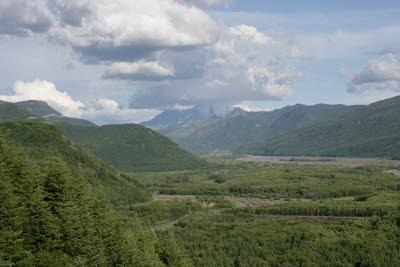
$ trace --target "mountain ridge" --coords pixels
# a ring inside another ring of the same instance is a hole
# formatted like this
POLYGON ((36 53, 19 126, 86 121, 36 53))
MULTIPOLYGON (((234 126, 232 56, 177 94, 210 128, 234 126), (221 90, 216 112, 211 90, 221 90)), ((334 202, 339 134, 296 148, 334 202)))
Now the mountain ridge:
MULTIPOLYGON (((204 161, 184 150, 168 138, 161 135, 148 128, 134 124, 110 125, 103 126, 71 124, 70 121, 53 121, 37 116, 32 113, 13 103, 4 103, 0 105, 0 121, 40 121, 45 123, 54 125, 61 130, 63 134, 86 150, 92 153, 122 171, 158 171, 190 169, 196 168, 206 165, 204 161)), ((53 114, 57 115, 56 111, 44 102, 33 101, 29 101, 22 104, 27 105, 33 104, 32 110, 45 116, 53 114)))
POLYGON ((263 146, 252 152, 256 154, 271 155, 295 155, 322 156, 348 156, 371 157, 387 157, 400 158, 400 121, 399 117, 400 111, 400 96, 391 98, 376 102, 360 108, 333 120, 318 123, 309 127, 303 127, 276 138, 265 143, 263 146))
POLYGON ((139 123, 141 125, 154 129, 159 129, 164 128, 170 125, 192 121, 202 120, 207 118, 211 118, 216 116, 213 106, 211 105, 197 105, 190 109, 178 110, 167 110, 158 115, 151 120, 139 123))
POLYGON ((92 154, 86 151, 63 135, 59 129, 55 126, 47 123, 22 121, 7 121, 0 123, 0 134, 8 143, 21 150, 25 156, 35 163, 39 164, 47 158, 57 157, 61 157, 68 167, 73 175, 78 176, 83 174, 88 183, 98 192, 102 192, 111 203, 115 205, 128 204, 146 201, 151 198, 150 193, 135 180, 121 173, 109 164, 92 154))
POLYGON ((180 147, 170 139, 144 126, 135 124, 104 125, 102 126, 87 126, 73 125, 63 122, 54 123, 61 131, 67 137, 81 146, 88 151, 94 154, 113 165, 119 170, 128 172, 139 171, 168 171, 198 168, 205 165, 205 161, 198 158, 180 147))
POLYGON ((36 115, 51 121, 57 122, 58 121, 64 121, 73 124, 87 126, 93 126, 97 125, 89 121, 83 119, 68 117, 63 115, 45 102, 44 101, 36 100, 28 100, 26 101, 15 102, 14 104, 19 106, 32 113, 36 115))
POLYGON ((255 147, 269 139, 281 134, 288 132, 293 129, 312 124, 337 117, 346 112, 359 108, 361 106, 330 105, 326 104, 319 104, 310 106, 298 104, 291 106, 287 106, 283 108, 270 111, 247 112, 240 108, 235 108, 231 113, 224 117, 218 117, 200 121, 194 121, 170 126, 159 130, 160 133, 169 137, 184 148, 197 153, 209 153, 216 149, 228 150, 239 153, 245 153, 255 147))

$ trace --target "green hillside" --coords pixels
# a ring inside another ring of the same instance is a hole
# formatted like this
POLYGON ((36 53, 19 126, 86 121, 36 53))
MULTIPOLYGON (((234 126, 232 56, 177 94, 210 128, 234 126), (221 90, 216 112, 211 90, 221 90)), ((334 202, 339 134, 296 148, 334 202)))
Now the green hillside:
POLYGON ((44 121, 44 119, 14 104, 4 102, 6 103, 0 103, 0 121, 11 120, 25 120, 40 121, 44 121))
MULTIPOLYGON (((168 266, 191 266, 176 264, 185 259, 183 254, 175 247, 170 246, 172 239, 159 239, 149 229, 145 228, 136 220, 130 221, 129 225, 106 202, 103 198, 94 192, 85 179, 88 173, 79 168, 71 170, 71 163, 66 162, 65 153, 58 153, 41 160, 39 165, 36 160, 32 162, 12 146, 0 139, 0 266, 168 266)), ((35 141, 45 141, 53 145, 52 149, 65 152, 69 150, 59 142, 61 136, 55 127, 36 123, 13 122, 8 124, 1 124, 2 131, 9 131, 13 133, 6 139, 16 142, 22 150, 24 144, 31 155, 33 147, 52 153, 45 145, 38 145, 35 141), (37 134, 47 134, 45 138, 31 133, 30 137, 37 137, 34 142, 26 140, 24 134, 19 130, 31 130, 37 134), (57 143, 61 144, 55 148, 57 143)), ((104 175, 104 179, 111 178, 104 175)))
POLYGON ((0 123, 0 133, 9 143, 18 148, 33 162, 39 163, 50 157, 59 157, 66 163, 69 170, 74 176, 78 176, 83 175, 92 186, 98 191, 102 191, 108 200, 115 205, 127 204, 149 200, 152 196, 137 181, 124 175, 108 164, 90 153, 85 151, 67 139, 55 126, 37 122, 10 121, 0 123))
POLYGON ((134 171, 163 171, 189 169, 197 168, 202 166, 206 163, 183 149, 169 139, 152 130, 142 126, 134 124, 112 125, 89 127, 80 126, 63 123, 56 123, 56 125, 63 133, 67 137, 81 146, 86 150, 94 154, 113 165, 120 170, 129 172, 134 171))
POLYGON ((289 133, 269 142, 254 153, 272 155, 299 155, 322 156, 346 156, 369 157, 389 157, 400 158, 400 96, 378 102, 372 104, 353 111, 337 119, 325 122, 309 127, 302 128, 289 133))
POLYGON ((319 104, 320 105, 309 106, 301 105, 289 106, 269 112, 247 112, 237 107, 232 113, 225 117, 221 118, 212 118, 208 120, 191 122, 172 126, 158 131, 169 137, 183 147, 189 150, 201 153, 208 153, 216 149, 222 149, 229 150, 241 153, 246 153, 258 147, 267 140, 275 136, 288 132, 293 129, 338 117, 350 110, 358 108, 358 106, 329 105, 319 104))
POLYGON ((64 116, 46 103, 47 102, 35 100, 27 100, 29 101, 24 101, 13 103, 24 109, 36 115, 44 118, 51 121, 57 121, 55 122, 62 121, 72 124, 87 126, 94 126, 95 124, 89 121, 81 119, 68 117, 64 116))

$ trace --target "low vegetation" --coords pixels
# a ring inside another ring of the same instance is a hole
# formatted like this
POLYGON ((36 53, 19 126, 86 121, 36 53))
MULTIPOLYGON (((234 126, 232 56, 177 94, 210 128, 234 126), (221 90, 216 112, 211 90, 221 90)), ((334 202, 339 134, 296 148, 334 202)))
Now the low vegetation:
POLYGON ((131 176, 140 179, 151 191, 172 194, 164 198, 159 194, 156 199, 172 199, 174 195, 179 200, 156 201, 145 204, 135 204, 123 212, 143 219, 150 225, 159 222, 155 228, 158 237, 173 236, 180 248, 186 252, 195 266, 318 266, 322 264, 338 266, 387 266, 389 261, 393 266, 400 264, 400 177, 384 171, 389 167, 370 166, 354 167, 285 164, 246 163, 234 161, 219 160, 212 158, 213 164, 200 170, 157 173, 130 173, 131 176))
POLYGON ((400 177, 383 171, 388 167, 368 166, 354 168, 337 166, 323 166, 313 165, 309 166, 292 164, 248 163, 238 162, 233 164, 227 163, 211 166, 200 170, 158 173, 130 173, 131 177, 140 180, 150 190, 163 194, 180 195, 210 195, 267 198, 296 198, 317 199, 336 198, 350 196, 369 195, 377 191, 392 191, 396 192, 400 190, 400 177))

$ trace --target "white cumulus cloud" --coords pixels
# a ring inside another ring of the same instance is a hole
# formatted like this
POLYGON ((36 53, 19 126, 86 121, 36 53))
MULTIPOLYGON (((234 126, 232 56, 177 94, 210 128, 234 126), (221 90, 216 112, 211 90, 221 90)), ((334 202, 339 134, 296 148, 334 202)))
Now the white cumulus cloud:
POLYGON ((360 70, 353 72, 349 72, 341 71, 342 75, 347 78, 347 91, 350 93, 361 93, 368 90, 391 90, 400 91, 400 64, 393 55, 394 54, 389 53, 377 59, 370 60, 367 65, 360 70))
POLYGON ((229 29, 230 33, 235 36, 240 37, 238 38, 248 43, 249 43, 261 46, 268 46, 274 43, 274 40, 270 37, 263 33, 258 31, 255 27, 247 25, 241 25, 230 27, 229 29))
POLYGON ((211 8, 228 7, 232 0, 177 0, 178 2, 191 4, 204 8, 211 8))
POLYGON ((133 109, 123 108, 114 100, 103 98, 96 98, 86 102, 85 104, 75 100, 65 92, 59 91, 53 83, 48 81, 36 79, 32 82, 27 82, 17 81, 13 87, 14 93, 13 95, 0 95, 0 99, 9 102, 16 102, 30 100, 40 100, 45 102, 65 116, 87 119, 92 121, 97 124, 126 123, 138 123, 144 120, 148 120, 159 114, 160 110, 148 109, 133 109))
POLYGON ((104 78, 113 79, 118 79, 141 80, 155 80, 162 79, 171 78, 175 76, 175 71, 172 66, 162 65, 156 61, 148 61, 140 60, 133 62, 120 62, 114 63, 110 66, 107 69, 103 76, 104 78))
POLYGON ((202 9, 169 0, 118 0, 114 1, 104 0, 88 0, 82 1, 56 0, 55 9, 60 6, 64 7, 67 2, 71 11, 74 7, 79 11, 83 10, 87 12, 81 12, 83 19, 75 18, 79 23, 56 25, 49 30, 51 36, 65 43, 69 43, 76 51, 93 60, 104 60, 119 61, 134 60, 146 57, 155 51, 163 49, 175 49, 200 46, 213 42, 217 29, 217 25, 202 9))
MULTIPOLYGON (((83 104, 74 100, 69 104, 62 105, 52 98, 47 101, 54 101, 65 114, 77 117, 96 116, 92 114, 106 115, 106 109, 112 114, 128 114, 128 110, 145 109, 150 110, 194 105, 203 103, 218 105, 232 105, 248 101, 283 100, 293 95, 291 87, 296 77, 302 77, 298 72, 285 70, 288 66, 269 66, 269 62, 282 53, 285 59, 305 59, 306 55, 294 44, 288 48, 288 43, 283 43, 253 26, 244 24, 228 26, 216 21, 206 13, 209 8, 227 7, 231 0, 50 0, 14 0, 19 2, 34 3, 35 8, 42 7, 49 16, 51 24, 43 28, 42 32, 47 34, 43 39, 57 41, 72 52, 84 63, 98 65, 98 70, 103 72, 102 78, 112 80, 128 80, 126 93, 133 94, 129 109, 115 108, 117 103, 105 101, 103 98, 83 104), (73 102, 78 102, 81 106, 72 105, 73 102)), ((22 98, 23 94, 14 96, 22 98)))
POLYGON ((19 81, 15 82, 13 89, 15 95, 0 95, 0 99, 6 101, 12 102, 16 102, 30 100, 41 100, 47 102, 51 106, 66 116, 77 117, 81 116, 84 105, 82 102, 73 100, 72 97, 67 94, 67 92, 62 92, 57 90, 54 84, 48 81, 36 79, 32 82, 25 82, 19 81))

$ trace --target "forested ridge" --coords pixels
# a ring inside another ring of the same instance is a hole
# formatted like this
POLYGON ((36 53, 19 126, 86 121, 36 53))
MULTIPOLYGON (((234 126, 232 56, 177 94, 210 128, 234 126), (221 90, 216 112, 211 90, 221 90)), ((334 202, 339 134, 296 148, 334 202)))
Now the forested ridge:
POLYGON ((0 122, 0 134, 10 143, 16 147, 21 149, 30 160, 39 163, 47 157, 52 156, 61 157, 68 167, 71 172, 76 176, 80 173, 84 173, 87 180, 97 191, 101 191, 111 203, 120 205, 139 201, 140 202, 146 201, 150 199, 150 193, 143 189, 141 185, 135 180, 120 172, 110 165, 92 154, 85 151, 65 137, 55 126, 37 122, 14 121, 0 122))
POLYGON ((377 102, 353 111, 336 119, 295 130, 291 132, 264 143, 265 144, 256 148, 251 153, 269 155, 297 155, 320 156, 333 156, 342 157, 346 156, 365 157, 375 157, 400 158, 400 121, 399 117, 400 107, 400 96, 377 102))
POLYGON ((321 104, 309 106, 298 104, 271 111, 247 112, 239 108, 234 109, 231 113, 224 117, 215 117, 200 121, 195 121, 173 125, 159 130, 160 133, 169 137, 184 148, 198 153, 207 154, 216 149, 222 149, 242 153, 251 153, 253 149, 265 144, 267 140, 295 129, 336 118, 348 112, 359 108, 359 106, 329 105, 321 104))
POLYGON ((42 101, 31 100, 13 103, 0 103, 0 121, 14 121, 18 120, 29 121, 38 121, 57 126, 65 136, 87 151, 92 153, 107 162, 121 171, 167 171, 174 170, 195 169, 206 165, 206 161, 202 160, 183 149, 168 138, 148 128, 135 124, 128 124, 97 126, 89 121, 64 116, 42 101))
MULTIPOLYGON (((15 131, 6 124, 1 125, 3 134, 9 130, 14 133, 7 136, 7 141, 0 137, 0 266, 165 266, 190 266, 190 262, 176 245, 172 237, 158 238, 138 220, 124 221, 97 189, 97 184, 90 185, 87 173, 78 168, 72 171, 70 162, 76 154, 54 153, 48 150, 48 154, 36 154, 33 158, 33 150, 40 149, 34 153, 44 153, 47 144, 56 149, 57 140, 46 139, 50 136, 36 135, 37 139, 25 140, 26 130, 32 134, 35 127, 41 128, 41 130, 59 132, 54 126, 42 125, 23 122, 10 122, 21 131, 15 131), (32 146, 38 141, 42 146, 32 146), (17 149, 9 143, 18 144, 17 149), (40 160, 31 160, 40 155, 40 160), (14 143, 10 141, 18 137, 14 143)), ((116 178, 104 176, 105 180, 116 178)))
POLYGON ((108 125, 97 127, 88 127, 73 125, 66 123, 56 123, 56 125, 63 133, 67 137, 81 146, 88 151, 103 159, 122 171, 165 171, 191 169, 199 168, 207 164, 205 161, 198 158, 180 147, 168 138, 150 129, 140 125, 132 124, 108 125))

